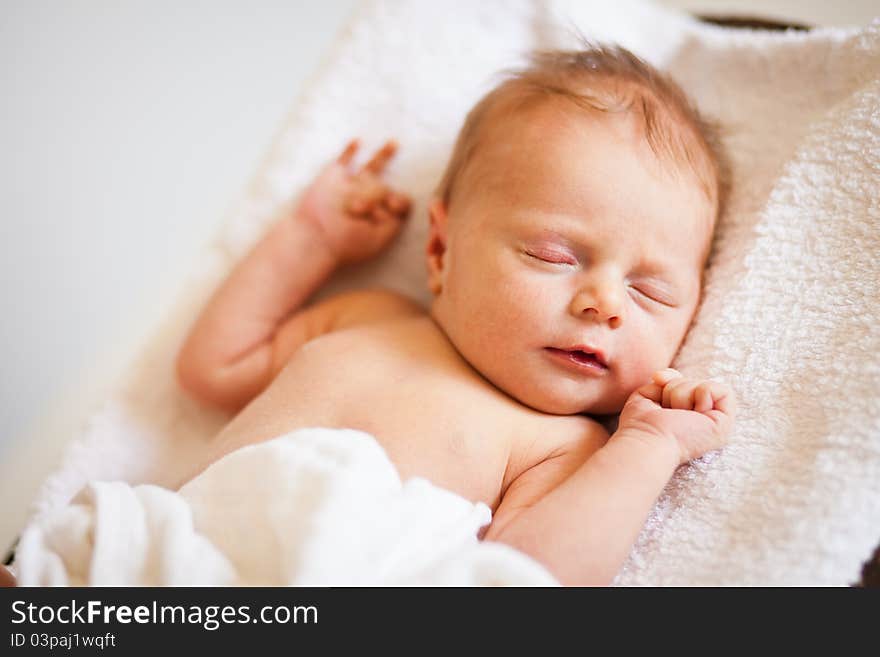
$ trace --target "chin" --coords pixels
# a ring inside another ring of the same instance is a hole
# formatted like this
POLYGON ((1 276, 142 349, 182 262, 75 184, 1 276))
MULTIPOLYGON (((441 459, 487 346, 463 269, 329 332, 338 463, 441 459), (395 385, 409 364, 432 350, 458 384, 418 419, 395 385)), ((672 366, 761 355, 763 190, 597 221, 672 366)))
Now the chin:
POLYGON ((544 391, 529 391, 531 394, 512 395, 523 404, 544 413, 556 415, 580 415, 584 414, 597 415, 605 415, 619 413, 624 403, 613 399, 599 399, 593 400, 585 399, 586 395, 558 394, 548 394, 544 391))

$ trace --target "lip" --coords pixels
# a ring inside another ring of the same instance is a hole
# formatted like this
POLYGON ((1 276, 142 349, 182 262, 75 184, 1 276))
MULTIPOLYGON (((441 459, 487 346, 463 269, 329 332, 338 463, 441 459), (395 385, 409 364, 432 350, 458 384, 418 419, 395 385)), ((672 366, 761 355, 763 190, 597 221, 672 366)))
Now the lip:
POLYGON ((601 376, 608 371, 607 360, 602 352, 588 345, 577 345, 567 349, 562 349, 551 347, 546 347, 545 350, 551 358, 557 362, 566 366, 576 372, 596 376, 601 376), (581 351, 593 354, 596 359, 587 361, 579 359, 571 352, 581 351))
POLYGON ((580 344, 572 345, 564 350, 569 352, 582 351, 594 355, 604 369, 608 369, 608 363, 607 358, 604 352, 598 348, 592 345, 584 343, 585 344, 580 344))

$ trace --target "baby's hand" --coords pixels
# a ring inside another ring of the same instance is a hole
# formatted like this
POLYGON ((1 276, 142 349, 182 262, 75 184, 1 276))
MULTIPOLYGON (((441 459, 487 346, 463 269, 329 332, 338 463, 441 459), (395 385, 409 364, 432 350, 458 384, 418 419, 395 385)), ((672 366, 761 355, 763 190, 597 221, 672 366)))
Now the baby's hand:
POLYGON ((315 227, 326 245, 341 264, 350 264, 364 261, 378 254, 397 234, 409 212, 411 203, 406 195, 393 191, 382 179, 382 173, 397 149, 395 141, 388 141, 360 170, 355 171, 351 165, 360 143, 355 139, 348 144, 339 157, 325 166, 303 194, 295 213, 295 219, 305 221, 315 227))
POLYGON ((726 385, 711 381, 688 379, 672 368, 653 373, 652 382, 634 391, 627 400, 619 418, 618 431, 655 441, 667 441, 676 451, 680 465, 706 453, 724 446, 733 423, 736 406, 733 391, 726 385))

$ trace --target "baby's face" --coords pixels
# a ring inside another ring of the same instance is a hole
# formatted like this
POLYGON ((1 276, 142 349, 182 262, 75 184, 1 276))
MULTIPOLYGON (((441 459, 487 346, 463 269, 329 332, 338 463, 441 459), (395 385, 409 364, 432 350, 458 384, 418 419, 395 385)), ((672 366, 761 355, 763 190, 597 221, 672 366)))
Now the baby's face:
POLYGON ((545 412, 559 414, 619 412, 629 394, 672 361, 698 305, 703 256, 711 234, 712 207, 693 178, 656 159, 632 118, 620 115, 584 119, 545 105, 488 133, 449 208, 436 201, 432 209, 432 236, 445 240, 445 252, 430 278, 436 295, 430 312, 463 357, 490 382, 524 404, 545 412), (600 362, 577 349, 601 353, 600 362))

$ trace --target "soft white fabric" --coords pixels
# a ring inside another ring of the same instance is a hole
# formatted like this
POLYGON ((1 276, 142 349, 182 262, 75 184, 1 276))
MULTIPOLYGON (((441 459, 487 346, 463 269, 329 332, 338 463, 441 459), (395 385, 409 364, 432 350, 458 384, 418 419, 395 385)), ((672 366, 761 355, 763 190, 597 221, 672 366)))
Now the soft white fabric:
POLYGON ((382 447, 368 433, 352 430, 313 428, 301 429, 268 442, 246 447, 224 457, 176 492, 147 483, 133 487, 122 482, 91 482, 70 504, 44 516, 23 534, 17 566, 20 585, 162 586, 227 585, 264 586, 427 585, 558 585, 557 581, 537 562, 502 544, 477 541, 477 532, 492 519, 490 510, 484 503, 474 503, 418 477, 402 482, 382 447))
POLYGON ((415 197, 414 212, 401 238, 383 259, 339 275, 322 295, 361 285, 385 285, 426 301, 423 255, 427 205, 465 112, 496 80, 496 71, 518 64, 527 50, 574 45, 570 26, 595 39, 618 42, 672 73, 705 113, 721 122, 732 166, 732 197, 718 228, 702 308, 675 364, 687 374, 717 377, 733 385, 742 407, 729 448, 679 470, 660 500, 617 582, 624 585, 799 584, 844 585, 857 580, 860 567, 880 538, 880 376, 878 361, 880 211, 878 207, 880 22, 858 29, 818 29, 808 33, 764 33, 705 26, 685 15, 642 2, 488 0, 484 2, 435 3, 397 0, 365 3, 295 109, 250 188, 198 265, 179 305, 135 361, 117 393, 91 416, 83 433, 73 441, 63 467, 48 479, 37 501, 34 518, 66 502, 87 480, 116 478, 174 486, 226 417, 198 408, 179 394, 173 381, 172 359, 190 322, 214 286, 322 164, 353 135, 361 135, 370 149, 392 135, 403 145, 389 172, 392 182, 415 197))

